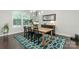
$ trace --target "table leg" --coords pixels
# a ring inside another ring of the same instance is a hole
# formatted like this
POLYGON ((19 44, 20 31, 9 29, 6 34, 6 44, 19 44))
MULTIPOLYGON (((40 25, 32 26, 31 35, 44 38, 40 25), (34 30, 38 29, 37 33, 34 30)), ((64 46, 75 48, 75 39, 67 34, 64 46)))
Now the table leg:
POLYGON ((51 40, 52 38, 52 30, 51 32, 51 40))
POLYGON ((44 33, 42 33, 42 44, 43 48, 45 44, 44 36, 44 33))

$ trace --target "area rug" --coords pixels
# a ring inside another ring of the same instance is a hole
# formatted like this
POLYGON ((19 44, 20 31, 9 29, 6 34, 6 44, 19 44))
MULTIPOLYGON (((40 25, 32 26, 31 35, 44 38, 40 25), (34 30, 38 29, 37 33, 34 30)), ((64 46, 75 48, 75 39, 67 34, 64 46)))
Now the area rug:
POLYGON ((65 42, 66 39, 61 37, 55 37, 54 40, 53 39, 49 45, 48 43, 47 49, 63 49, 65 42))
MULTIPOLYGON (((21 35, 16 35, 15 38, 24 48, 29 49, 63 49, 65 42, 66 38, 62 37, 58 36, 60 37, 55 37, 44 47, 43 48, 41 43, 38 45, 34 43, 34 42, 29 40, 21 35)), ((46 34, 45 39, 48 40, 48 35, 47 36, 46 34)), ((40 39, 41 40, 42 40, 41 36, 40 39)))
POLYGON ((27 49, 42 49, 42 45, 41 47, 42 44, 37 45, 33 42, 24 37, 20 35, 16 35, 15 38, 21 45, 22 46, 27 49))

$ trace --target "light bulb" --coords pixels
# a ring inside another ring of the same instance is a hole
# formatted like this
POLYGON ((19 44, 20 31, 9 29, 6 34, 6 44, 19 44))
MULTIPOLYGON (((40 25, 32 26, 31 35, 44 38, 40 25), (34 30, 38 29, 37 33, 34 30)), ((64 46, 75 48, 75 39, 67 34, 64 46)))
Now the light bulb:
POLYGON ((44 11, 39 11, 38 15, 39 14, 40 16, 43 12, 44 11))
POLYGON ((43 11, 40 12, 43 13, 43 11))

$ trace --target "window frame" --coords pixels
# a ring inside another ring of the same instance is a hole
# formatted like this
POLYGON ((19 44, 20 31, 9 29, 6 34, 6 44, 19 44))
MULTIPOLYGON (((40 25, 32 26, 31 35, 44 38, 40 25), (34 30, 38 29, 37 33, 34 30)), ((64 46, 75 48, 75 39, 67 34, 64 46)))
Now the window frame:
MULTIPOLYGON (((21 25, 15 25, 13 24, 14 20, 13 19, 14 19, 14 16, 12 12, 12 27, 30 26, 29 25, 24 25, 24 22, 23 22, 24 20, 23 21, 24 17, 23 17, 24 16, 24 12, 19 11, 21 12, 21 25)), ((27 21, 29 21, 30 18, 28 18, 28 15, 27 18, 28 20, 27 21)), ((14 11, 14 12, 18 12, 18 11, 14 11)), ((28 23, 30 23, 28 22, 28 23)), ((19 14, 18 15, 19 15, 19 14)), ((25 14, 26 15, 26 14, 25 14)))

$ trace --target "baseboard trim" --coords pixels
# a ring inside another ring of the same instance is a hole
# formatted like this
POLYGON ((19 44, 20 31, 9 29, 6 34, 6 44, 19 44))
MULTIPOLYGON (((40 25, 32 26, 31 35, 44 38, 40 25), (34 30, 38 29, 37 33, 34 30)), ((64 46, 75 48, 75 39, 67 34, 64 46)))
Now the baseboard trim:
POLYGON ((58 33, 55 34, 58 35, 59 35, 67 37, 71 37, 71 35, 64 34, 58 33))
POLYGON ((24 31, 18 31, 20 32, 16 32, 4 34, 0 35, 0 37, 8 35, 14 35, 12 34, 22 33, 24 31))

